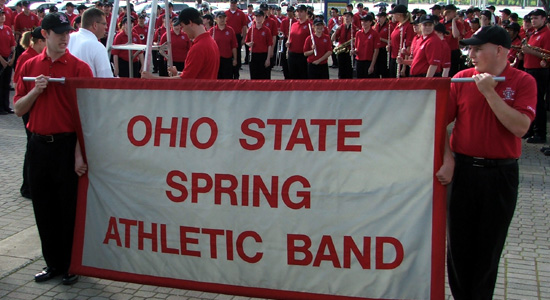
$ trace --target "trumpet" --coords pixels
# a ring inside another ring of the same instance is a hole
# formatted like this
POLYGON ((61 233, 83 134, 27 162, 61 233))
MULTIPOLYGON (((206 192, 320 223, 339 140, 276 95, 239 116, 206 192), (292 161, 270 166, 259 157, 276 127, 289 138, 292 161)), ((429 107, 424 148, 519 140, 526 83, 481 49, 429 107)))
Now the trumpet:
POLYGON ((354 39, 355 38, 352 38, 346 42, 339 45, 333 49, 334 54, 349 53, 350 49, 349 47, 354 39))

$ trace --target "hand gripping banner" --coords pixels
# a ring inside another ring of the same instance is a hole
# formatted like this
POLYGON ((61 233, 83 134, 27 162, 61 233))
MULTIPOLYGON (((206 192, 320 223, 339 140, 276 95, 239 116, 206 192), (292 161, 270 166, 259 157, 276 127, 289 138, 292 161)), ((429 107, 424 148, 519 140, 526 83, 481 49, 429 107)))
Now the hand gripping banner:
POLYGON ((172 81, 119 79, 67 80, 67 86, 76 94, 81 127, 79 137, 90 171, 80 179, 77 218, 71 272, 107 279, 255 297, 289 299, 443 299, 444 293, 445 189, 433 176, 442 163, 445 135, 445 107, 450 83, 448 79, 422 79, 392 80, 272 81, 172 81))

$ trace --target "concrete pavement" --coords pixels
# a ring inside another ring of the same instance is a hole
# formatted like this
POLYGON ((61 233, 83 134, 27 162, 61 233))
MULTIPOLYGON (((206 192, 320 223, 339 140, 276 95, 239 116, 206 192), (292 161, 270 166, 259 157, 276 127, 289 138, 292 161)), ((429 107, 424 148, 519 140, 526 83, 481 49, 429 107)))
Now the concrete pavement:
MULTIPOLYGON (((26 140, 22 120, 14 115, 1 115, 0 121, 0 298, 5 299, 220 299, 243 300, 252 298, 135 284, 87 277, 82 277, 78 283, 72 286, 63 286, 60 279, 55 279, 39 284, 34 282, 33 276, 45 266, 41 253, 38 235, 36 228, 31 201, 20 196, 21 172, 26 140)), ((501 261, 495 299, 550 299, 550 184, 550 159, 539 152, 540 145, 524 144, 522 156, 520 160, 520 173, 521 177, 518 204, 501 261)), ((281 72, 274 70, 273 79, 281 79, 281 72)), ((331 78, 336 78, 336 70, 331 69, 331 78)), ((452 299, 447 287, 445 299, 452 299)), ((245 66, 244 79, 248 74, 245 66)))

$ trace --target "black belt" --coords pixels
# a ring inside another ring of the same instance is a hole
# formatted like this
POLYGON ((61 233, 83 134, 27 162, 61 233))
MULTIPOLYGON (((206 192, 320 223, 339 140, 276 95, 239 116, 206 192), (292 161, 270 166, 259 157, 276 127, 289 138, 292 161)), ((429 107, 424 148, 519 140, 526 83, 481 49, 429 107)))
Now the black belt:
POLYGON ((33 137, 34 137, 43 142, 49 143, 53 143, 64 139, 72 137, 76 137, 76 133, 72 132, 73 133, 63 133, 48 135, 42 135, 34 133, 33 132, 33 137))
POLYGON ((456 161, 465 164, 471 165, 475 167, 497 167, 509 165, 517 163, 517 159, 489 159, 477 157, 473 157, 457 153, 455 153, 455 157, 456 161))

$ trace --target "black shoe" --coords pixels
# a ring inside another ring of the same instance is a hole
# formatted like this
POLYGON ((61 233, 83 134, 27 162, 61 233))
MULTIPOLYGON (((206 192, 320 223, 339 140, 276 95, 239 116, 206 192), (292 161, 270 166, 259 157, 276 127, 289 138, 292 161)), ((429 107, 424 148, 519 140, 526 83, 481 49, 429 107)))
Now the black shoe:
POLYGON ((334 64, 330 67, 333 68, 338 68, 338 65, 334 65, 334 64))
POLYGON ((9 114, 14 114, 14 110, 10 109, 6 112, 9 114))
POLYGON ((549 150, 550 150, 550 147, 541 147, 540 150, 540 152, 544 153, 549 150))
POLYGON ((78 275, 66 273, 66 274, 63 275, 62 280, 62 284, 65 285, 71 285, 77 282, 78 282, 79 277, 78 275))
POLYGON ((545 151, 542 153, 546 156, 550 156, 550 148, 545 151))
POLYGON ((13 86, 10 86, 9 90, 12 91, 14 91, 15 90, 13 86))
POLYGON ((61 274, 55 269, 50 267, 45 267, 42 272, 39 273, 35 275, 35 281, 38 282, 44 282, 49 280, 61 274))
POLYGON ((241 64, 245 65, 248 65, 249 63, 248 64, 248 59, 245 59, 247 60, 243 63, 241 64))
POLYGON ((526 142, 532 144, 541 144, 546 143, 546 138, 545 138, 535 135, 532 136, 526 139, 526 142))
POLYGON ((28 199, 31 199, 31 195, 29 191, 21 191, 21 196, 28 199))

